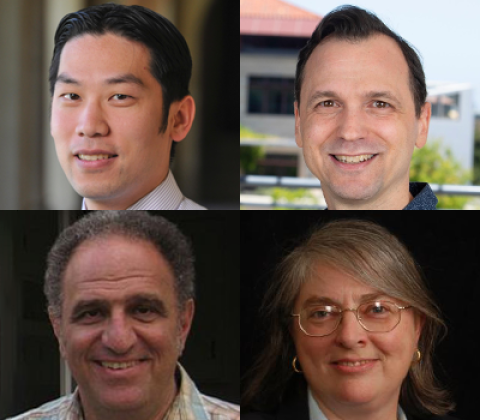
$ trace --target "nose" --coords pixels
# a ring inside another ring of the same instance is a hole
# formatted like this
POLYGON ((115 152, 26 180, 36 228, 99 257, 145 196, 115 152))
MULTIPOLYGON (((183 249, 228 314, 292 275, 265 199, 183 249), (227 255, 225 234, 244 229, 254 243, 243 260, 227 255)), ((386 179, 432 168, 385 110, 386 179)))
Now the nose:
POLYGON ((77 135, 81 137, 86 137, 90 138, 106 136, 109 132, 109 127, 105 119, 104 112, 100 104, 94 101, 90 101, 85 106, 80 115, 76 130, 77 135))
POLYGON ((365 115, 363 115, 360 109, 346 107, 341 114, 338 129, 338 137, 344 140, 349 141, 353 141, 365 138, 366 137, 365 126, 365 115))
POLYGON ((346 348, 350 348, 361 347, 366 344, 367 338, 367 333, 357 320, 355 311, 350 309, 343 311, 343 316, 340 324, 337 329, 336 334, 336 342, 346 348))
POLYGON ((124 354, 129 352, 134 346, 137 340, 137 336, 125 314, 120 312, 112 315, 102 335, 102 344, 116 354, 124 354))

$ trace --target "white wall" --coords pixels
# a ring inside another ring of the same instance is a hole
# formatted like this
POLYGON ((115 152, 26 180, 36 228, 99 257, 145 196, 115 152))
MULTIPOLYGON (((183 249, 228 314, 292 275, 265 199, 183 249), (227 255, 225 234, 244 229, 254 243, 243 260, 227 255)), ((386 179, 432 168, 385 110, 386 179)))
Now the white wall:
POLYGON ((248 77, 253 76, 278 77, 294 78, 297 59, 297 55, 280 55, 240 54, 240 123, 258 132, 275 135, 286 138, 294 138, 294 117, 286 115, 273 115, 247 114, 248 102, 248 77))
POLYGON ((442 138, 442 145, 450 147, 455 157, 462 165, 466 169, 473 169, 474 143, 474 121, 473 98, 473 94, 472 90, 459 91, 460 99, 459 107, 460 117, 457 121, 444 118, 432 118, 430 123, 428 139, 430 140, 442 138))

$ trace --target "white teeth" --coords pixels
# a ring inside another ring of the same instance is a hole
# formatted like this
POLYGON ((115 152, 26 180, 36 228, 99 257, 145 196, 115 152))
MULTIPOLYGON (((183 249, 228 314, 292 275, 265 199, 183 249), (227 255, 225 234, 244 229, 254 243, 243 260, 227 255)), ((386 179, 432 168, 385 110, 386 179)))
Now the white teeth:
POLYGON ((105 362, 101 362, 101 365, 104 367, 115 370, 124 369, 135 366, 136 365, 140 363, 139 361, 134 361, 130 362, 118 363, 105 362))
POLYGON ((339 161, 346 163, 357 163, 361 162, 366 161, 372 158, 375 155, 369 155, 349 156, 345 156, 335 155, 335 158, 339 161))
POLYGON ((81 161, 82 160, 90 161, 103 160, 107 159, 111 156, 107 155, 78 155, 81 161))
POLYGON ((343 366, 349 366, 353 367, 360 366, 364 365, 370 362, 370 360, 362 360, 364 361, 350 362, 339 362, 336 364, 343 366))

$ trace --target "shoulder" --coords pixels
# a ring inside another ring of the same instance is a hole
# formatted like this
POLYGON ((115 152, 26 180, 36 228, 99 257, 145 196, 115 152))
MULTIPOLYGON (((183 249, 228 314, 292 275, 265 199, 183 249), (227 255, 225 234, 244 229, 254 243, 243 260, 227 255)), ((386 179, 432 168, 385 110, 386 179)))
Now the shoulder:
POLYGON ((207 210, 206 208, 202 206, 187 198, 184 198, 181 203, 178 209, 179 210, 207 210))
POLYGON ((240 420, 240 410, 239 406, 219 399, 214 397, 207 396, 202 394, 201 397, 204 406, 207 412, 210 416, 212 420, 240 420))
POLYGON ((74 394, 46 403, 39 407, 17 416, 10 418, 6 420, 62 420, 66 418, 66 414, 70 411, 74 400, 74 394))

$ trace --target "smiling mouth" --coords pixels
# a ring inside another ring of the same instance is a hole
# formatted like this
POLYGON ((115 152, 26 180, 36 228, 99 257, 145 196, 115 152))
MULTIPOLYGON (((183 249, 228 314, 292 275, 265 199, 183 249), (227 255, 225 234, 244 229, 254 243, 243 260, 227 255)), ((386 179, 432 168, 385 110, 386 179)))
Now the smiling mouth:
POLYGON ((347 163, 354 164, 363 162, 372 159, 377 154, 371 154, 367 155, 348 156, 338 155, 332 155, 336 160, 341 162, 343 163, 347 163))
POLYGON ((86 161, 90 161, 105 160, 113 158, 119 156, 117 155, 86 155, 80 154, 78 155, 74 155, 77 157, 81 160, 86 161))
POLYGON ((122 370, 134 367, 145 361, 146 360, 134 360, 136 361, 122 362, 111 362, 97 361, 96 363, 101 366, 105 368, 107 368, 111 370, 122 370))
POLYGON ((369 359, 371 360, 364 360, 352 362, 348 361, 345 361, 333 362, 333 364, 344 366, 356 367, 365 365, 373 362, 377 360, 375 360, 369 359))

